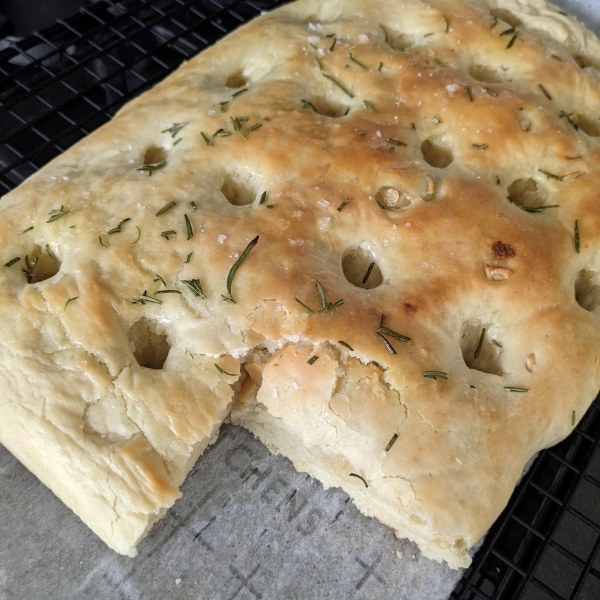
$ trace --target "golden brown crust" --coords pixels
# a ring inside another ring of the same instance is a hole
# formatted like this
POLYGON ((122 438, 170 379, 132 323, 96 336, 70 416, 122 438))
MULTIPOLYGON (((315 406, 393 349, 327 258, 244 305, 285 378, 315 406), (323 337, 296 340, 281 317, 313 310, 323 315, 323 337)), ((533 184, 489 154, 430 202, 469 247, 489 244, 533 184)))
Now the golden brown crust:
POLYGON ((518 2, 302 0, 257 19, 179 69, 164 82, 124 107, 115 119, 58 158, 1 200, 0 231, 3 264, 18 256, 20 261, 1 270, 0 340, 4 394, 0 403, 0 440, 117 550, 130 554, 153 520, 172 504, 189 467, 213 438, 230 409, 234 383, 246 377, 232 418, 327 484, 344 486, 361 508, 419 542, 426 555, 460 566, 469 563, 466 549, 477 541, 504 506, 530 455, 566 436, 592 400, 599 383, 596 278, 599 270, 600 218, 596 205, 600 190, 599 103, 600 41, 541 0, 518 2), (227 273, 253 238, 259 239, 236 273, 229 296, 227 273), (141 170, 145 163, 165 162, 159 169, 141 170), (202 295, 184 283, 199 279, 202 295), (331 306, 322 307, 317 281, 331 306), (47 455, 61 457, 48 469, 47 455))

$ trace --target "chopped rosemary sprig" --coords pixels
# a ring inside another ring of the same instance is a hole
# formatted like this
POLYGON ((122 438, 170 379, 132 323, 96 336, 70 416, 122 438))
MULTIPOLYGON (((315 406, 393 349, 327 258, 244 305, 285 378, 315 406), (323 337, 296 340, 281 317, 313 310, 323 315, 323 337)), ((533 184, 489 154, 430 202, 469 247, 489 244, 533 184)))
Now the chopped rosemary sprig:
POLYGON ((512 27, 511 28, 504 31, 498 36, 501 37, 506 35, 510 35, 515 33, 515 29, 516 28, 512 27))
POLYGON ((496 97, 498 96, 498 92, 492 88, 488 87, 483 87, 484 91, 489 95, 496 97))
POLYGON ((267 196, 267 191, 264 191, 261 196, 261 198, 259 202, 259 205, 263 205, 265 203, 267 196))
POLYGON ((64 308, 64 310, 65 312, 69 304, 79 298, 79 296, 71 298, 69 298, 66 302, 64 308))
POLYGON ((328 51, 331 52, 333 52, 335 48, 337 42, 337 38, 334 36, 332 45, 330 47, 328 51))
POLYGON ((21 258, 19 257, 15 257, 9 261, 3 266, 7 267, 11 267, 12 266, 21 260, 21 258))
POLYGON ((364 285, 370 276, 373 268, 375 264, 375 262, 371 262, 369 265, 365 275, 363 278, 362 282, 364 285))
POLYGON ((197 210, 197 206, 195 202, 196 201, 191 201, 190 204, 191 209, 193 210, 197 210))
POLYGON ((382 25, 380 24, 379 26, 382 30, 384 34, 384 37, 385 43, 389 43, 388 33, 387 32, 386 28, 382 25))
POLYGON ((237 376, 234 374, 229 373, 224 370, 216 363, 214 363, 215 368, 222 374, 233 377, 237 376))
POLYGON ((343 346, 347 348, 348 350, 353 351, 355 350, 349 345, 349 344, 342 340, 339 340, 338 343, 343 346))
POLYGON ((398 353, 396 351, 394 348, 388 340, 378 331, 376 334, 380 339, 383 343, 389 352, 394 355, 398 353))
POLYGON ((373 107, 369 101, 365 100, 363 100, 363 102, 365 106, 369 111, 377 113, 378 111, 373 107))
POLYGON ((501 343, 494 339, 492 339, 492 343, 496 346, 500 348, 503 348, 503 345, 501 343))
POLYGON ((315 355, 316 356, 313 356, 306 362, 310 365, 314 364, 318 359, 319 357, 315 355))
POLYGON ((361 476, 355 473, 350 473, 349 476, 355 477, 361 480, 364 484, 366 488, 368 488, 368 484, 366 480, 361 476))
POLYGON ((30 226, 30 227, 22 231, 21 234, 23 234, 30 231, 34 229, 34 226, 30 226))
POLYGON ((160 294, 164 294, 171 293, 180 294, 182 293, 178 290, 175 290, 167 289, 165 290, 159 290, 155 292, 155 295, 160 294))
POLYGON ((442 379, 448 379, 448 375, 446 372, 436 371, 438 370, 435 370, 431 371, 425 371, 424 373, 424 377, 436 380, 439 378, 442 379))
POLYGON ((511 38, 507 45, 505 49, 511 49, 514 44, 518 36, 516 33, 511 37, 511 38))
POLYGON ((390 440, 383 451, 388 452, 392 447, 398 438, 398 434, 396 433, 395 433, 390 440))
POLYGON ((574 410, 572 411, 571 420, 571 425, 574 426, 575 426, 576 416, 576 411, 574 410))
POLYGON ((434 35, 434 32, 430 32, 428 33, 423 35, 424 38, 426 38, 434 35))
POLYGON ((176 140, 175 140, 173 144, 173 147, 179 144, 183 139, 184 138, 180 138, 176 140))
POLYGON ((315 56, 315 59, 318 65, 320 70, 323 71, 323 67, 321 63, 321 62, 317 56, 315 56))
POLYGON ((140 304, 145 305, 146 302, 162 305, 163 301, 148 295, 146 290, 137 299, 132 299, 131 304, 140 304))
POLYGON ((218 130, 212 135, 211 140, 215 138, 216 137, 226 137, 232 135, 232 133, 224 130, 222 128, 218 130))
POLYGON ((209 139, 201 130, 201 135, 207 146, 213 146, 211 139, 209 139))
POLYGON ((483 151, 484 150, 488 148, 487 144, 477 144, 473 143, 472 145, 474 148, 478 148, 478 149, 483 151))
POLYGON ((366 131, 362 130, 360 130, 359 132, 358 130, 358 135, 362 136, 366 135, 366 131))
POLYGON ((244 140, 246 140, 245 136, 242 134, 239 122, 239 119, 235 119, 232 117, 230 117, 231 122, 236 133, 244 140))
POLYGON ((233 99, 244 93, 248 91, 248 88, 244 88, 240 90, 231 95, 231 97, 229 98, 233 99))
POLYGON ((523 388, 511 386, 504 386, 504 390, 505 389, 510 392, 520 393, 524 393, 530 391, 526 388, 523 388))
POLYGON ((102 239, 101 235, 100 234, 99 239, 100 245, 105 248, 107 248, 106 243, 105 245, 102 239))
POLYGON ((323 76, 329 80, 346 94, 349 98, 354 98, 354 95, 349 91, 340 83, 335 79, 329 75, 323 72, 323 76))
POLYGON ((466 89, 467 94, 470 102, 473 102, 473 98, 472 91, 470 86, 467 86, 466 89))
POLYGON ((248 132, 250 132, 254 131, 259 128, 263 126, 263 124, 261 123, 257 123, 249 128, 248 127, 248 132))
POLYGON ((350 198, 349 197, 345 197, 344 201, 337 207, 337 211, 340 212, 341 212, 348 202, 350 202, 350 198))
POLYGON ((296 301, 312 314, 319 314, 326 313, 344 304, 343 298, 333 303, 327 301, 325 293, 323 288, 320 282, 316 280, 316 286, 321 302, 322 306, 321 310, 317 311, 313 310, 297 298, 295 298, 296 301))
POLYGON ((191 238, 192 239, 194 234, 192 225, 187 215, 188 214, 184 214, 185 224, 186 225, 187 237, 188 242, 191 238))
POLYGON ((246 116, 238 116, 234 118, 236 119, 235 120, 239 122, 246 122, 250 119, 246 116))
POLYGON ((432 120, 434 120, 432 121, 438 124, 442 122, 441 119, 438 118, 440 117, 434 116, 432 120))
POLYGON ((577 253, 580 253, 580 236, 579 231, 578 220, 575 220, 574 225, 574 246, 577 253))
POLYGON ((166 160, 162 161, 163 162, 152 164, 144 165, 144 166, 137 169, 139 171, 148 172, 149 176, 152 176, 153 172, 166 166, 167 162, 166 160))
POLYGON ((187 257, 185 261, 184 260, 185 264, 187 264, 189 263, 192 257, 193 253, 193 251, 187 255, 187 257))
POLYGON ((33 279, 33 272, 38 261, 38 257, 34 258, 30 261, 28 256, 26 254, 25 261, 26 268, 22 268, 23 273, 26 275, 28 283, 32 283, 33 279))
POLYGON ((165 287, 165 288, 167 287, 166 283, 162 277, 160 275, 155 273, 156 277, 153 281, 154 282, 160 281, 165 287))
POLYGON ((230 303, 236 304, 236 302, 232 294, 231 287, 236 273, 241 264, 245 261, 249 254, 258 242, 260 236, 256 236, 253 240, 251 240, 243 252, 235 262, 231 268, 228 275, 227 280, 227 286, 228 296, 222 295, 222 299, 230 303))
POLYGON ((156 214, 157 217, 165 213, 169 210, 176 206, 177 202, 176 201, 172 201, 159 210, 156 214))
POLYGON ((381 71, 383 67, 383 63, 381 62, 380 61, 378 68, 377 66, 377 70, 380 72, 381 71))
POLYGON ((351 52, 349 50, 349 54, 348 55, 350 60, 360 67, 362 69, 365 71, 368 71, 368 68, 363 64, 357 60, 353 57, 351 52))
POLYGON ((436 64, 442 68, 447 68, 447 66, 444 62, 437 58, 435 58, 434 61, 436 64))
POLYGON ((563 176, 558 175, 554 174, 542 169, 538 169, 538 171, 547 176, 547 178, 551 178, 559 181, 563 181, 563 176))
POLYGON ((273 209, 274 207, 274 205, 273 204, 270 204, 266 205, 266 208, 269 209, 273 209))
POLYGON ((443 18, 445 22, 445 33, 447 33, 449 32, 449 28, 450 24, 448 18, 444 15, 442 15, 443 18))
POLYGON ((474 356, 475 360, 479 356, 482 346, 486 332, 486 328, 482 328, 482 329, 477 347, 474 353, 474 356))
POLYGON ((126 218, 121 221, 116 227, 112 229, 107 232, 107 235, 110 235, 121 232, 122 228, 127 222, 131 220, 130 218, 126 218))
POLYGON ((523 206, 519 207, 526 212, 533 213, 537 213, 541 212, 546 209, 554 208, 558 208, 560 206, 558 205, 542 205, 533 207, 523 206))
POLYGON ((141 236, 141 232, 140 228, 136 225, 136 227, 138 231, 138 236, 134 242, 132 242, 132 245, 137 243, 139 240, 141 236))
POLYGON ((175 235, 177 231, 173 230, 167 230, 169 231, 165 231, 161 232, 161 237, 164 237, 168 242, 170 234, 171 235, 175 235))
POLYGON ((542 84, 538 84, 538 87, 546 97, 548 100, 552 100, 552 97, 545 88, 542 84))
POLYGON ((219 106, 220 110, 222 113, 226 112, 228 103, 228 101, 225 101, 221 102, 214 106, 219 106))
POLYGON ((392 337, 404 343, 408 343, 412 339, 396 332, 387 327, 384 326, 386 315, 382 314, 380 322, 380 325, 378 329, 378 333, 384 334, 392 337))
POLYGON ((160 132, 162 133, 166 133, 166 132, 170 133, 173 139, 175 138, 181 129, 187 125, 187 121, 182 123, 173 123, 173 125, 169 128, 162 131, 160 132))
POLYGON ((204 293, 199 279, 194 279, 190 280, 180 280, 196 297, 200 297, 206 300, 206 296, 204 293))
POLYGON ((64 206, 60 206, 62 207, 59 209, 54 209, 49 212, 50 217, 47 221, 47 223, 51 223, 65 216, 70 213, 70 210, 64 210, 64 206))
POLYGON ((390 137, 386 137, 386 141, 393 144, 400 146, 406 147, 408 145, 407 144, 401 141, 396 138, 390 137))
POLYGON ((561 57, 554 54, 551 54, 551 58, 552 58, 558 61, 562 62, 562 58, 561 57))

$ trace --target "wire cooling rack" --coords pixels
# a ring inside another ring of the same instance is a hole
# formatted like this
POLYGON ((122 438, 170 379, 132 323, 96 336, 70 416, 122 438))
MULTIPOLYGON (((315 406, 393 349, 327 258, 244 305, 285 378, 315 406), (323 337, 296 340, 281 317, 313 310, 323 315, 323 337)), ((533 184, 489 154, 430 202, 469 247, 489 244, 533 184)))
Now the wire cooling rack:
MULTIPOLYGON (((159 81, 180 64, 260 12, 284 3, 280 0, 99 0, 40 32, 19 41, 5 41, 0 53, 0 194, 8 192, 58 154, 108 120, 127 101, 159 81)), ((598 398, 570 437, 553 448, 543 451, 515 491, 505 511, 495 523, 469 569, 452 594, 452 600, 504 600, 522 598, 529 600, 598 600, 600 594, 600 402, 598 398)))

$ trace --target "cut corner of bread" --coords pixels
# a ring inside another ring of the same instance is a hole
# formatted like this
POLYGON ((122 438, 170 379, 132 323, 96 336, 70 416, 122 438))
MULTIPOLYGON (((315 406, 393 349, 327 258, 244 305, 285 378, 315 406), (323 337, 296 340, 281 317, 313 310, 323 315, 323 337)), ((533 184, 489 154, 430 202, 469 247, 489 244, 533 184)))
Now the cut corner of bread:
POLYGON ((178 497, 187 473, 229 418, 327 486, 342 487, 361 510, 418 543, 425 555, 458 568, 470 564, 469 551, 503 510, 530 456, 568 436, 591 403, 600 383, 600 112, 600 42, 576 21, 542 1, 300 0, 257 18, 181 67, 159 85, 122 108, 116 117, 37 172, 0 201, 0 441, 112 548, 127 555, 178 497))

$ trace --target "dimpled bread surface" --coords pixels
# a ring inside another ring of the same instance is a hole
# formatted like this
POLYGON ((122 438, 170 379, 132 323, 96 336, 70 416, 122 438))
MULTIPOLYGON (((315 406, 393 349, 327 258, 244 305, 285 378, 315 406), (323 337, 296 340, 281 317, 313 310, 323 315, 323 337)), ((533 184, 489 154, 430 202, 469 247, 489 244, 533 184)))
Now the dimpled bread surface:
POLYGON ((417 542, 425 555, 456 567, 470 564, 468 552, 502 511, 529 457, 569 435, 598 390, 600 230, 600 42, 573 19, 541 1, 300 0, 254 20, 184 65, 162 83, 123 108, 115 118, 39 171, 0 201, 0 271, 0 440, 115 551, 134 556, 137 543, 180 495, 179 486, 226 418, 251 430, 263 443, 327 485, 344 487, 360 509, 417 542))

